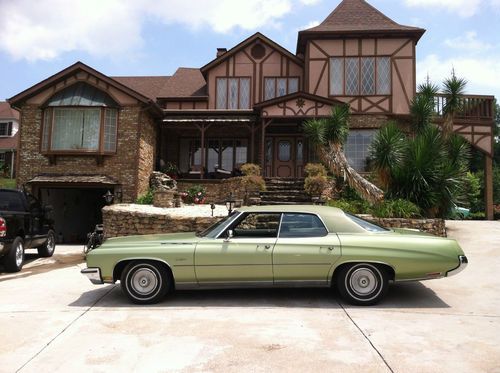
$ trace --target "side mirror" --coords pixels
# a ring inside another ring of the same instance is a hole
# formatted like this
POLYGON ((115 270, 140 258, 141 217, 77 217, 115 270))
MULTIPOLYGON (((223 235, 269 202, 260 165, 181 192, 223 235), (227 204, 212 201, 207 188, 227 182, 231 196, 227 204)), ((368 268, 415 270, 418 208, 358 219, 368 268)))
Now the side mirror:
POLYGON ((233 230, 229 230, 226 232, 226 236, 225 241, 230 241, 230 240, 233 236, 233 230))

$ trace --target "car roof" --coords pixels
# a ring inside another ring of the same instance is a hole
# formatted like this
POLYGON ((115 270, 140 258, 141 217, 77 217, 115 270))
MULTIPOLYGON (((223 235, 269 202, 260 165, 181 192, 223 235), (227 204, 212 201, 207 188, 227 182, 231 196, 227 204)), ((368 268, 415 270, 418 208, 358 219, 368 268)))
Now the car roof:
POLYGON ((256 206, 236 208, 235 211, 246 212, 259 212, 302 213, 310 213, 319 215, 327 227, 329 232, 345 232, 356 233, 365 232, 360 226, 347 217, 341 209, 333 207, 317 205, 262 205, 260 206, 256 206))

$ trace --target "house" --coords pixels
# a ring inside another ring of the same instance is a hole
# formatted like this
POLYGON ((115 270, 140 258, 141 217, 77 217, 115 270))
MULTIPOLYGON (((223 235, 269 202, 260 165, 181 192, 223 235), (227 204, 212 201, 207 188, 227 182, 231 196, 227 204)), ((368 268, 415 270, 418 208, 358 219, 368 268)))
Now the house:
POLYGON ((0 170, 0 177, 5 176, 11 178, 15 178, 15 168, 18 137, 17 135, 19 127, 19 112, 11 108, 11 106, 6 101, 0 101, 0 164, 2 168, 0 170))
MULTIPOLYGON (((259 163, 267 177, 301 178, 305 164, 316 159, 303 133, 302 124, 307 119, 328 116, 332 105, 349 104, 352 112, 351 128, 346 150, 349 161, 360 171, 364 171, 371 141, 377 130, 390 119, 408 127, 410 103, 416 92, 416 47, 425 30, 396 23, 363 0, 344 0, 320 25, 300 32, 294 54, 259 32, 230 49, 218 48, 214 59, 201 68, 179 68, 173 76, 139 77, 109 77, 79 62, 11 98, 9 102, 21 112, 18 184, 29 184, 34 192, 64 213, 58 220, 82 233, 97 221, 103 194, 109 189, 120 201, 131 202, 147 191, 149 173, 170 162, 176 164, 182 178, 216 179, 237 174, 240 166, 247 162, 259 163)), ((485 154, 488 216, 492 216, 492 188, 493 96, 463 96, 468 110, 457 121, 455 129, 485 154)))

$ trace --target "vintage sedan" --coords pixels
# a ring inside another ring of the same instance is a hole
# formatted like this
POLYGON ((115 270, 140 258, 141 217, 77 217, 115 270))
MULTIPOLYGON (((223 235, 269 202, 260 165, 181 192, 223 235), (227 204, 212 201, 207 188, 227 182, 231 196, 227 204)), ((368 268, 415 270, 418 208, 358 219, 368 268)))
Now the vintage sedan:
POLYGON ((335 208, 322 206, 295 205, 291 206, 265 206, 242 208, 200 233, 178 233, 111 238, 87 254, 87 268, 81 271, 95 284, 114 283, 119 280, 123 291, 132 302, 142 304, 159 302, 168 293, 174 290, 187 289, 302 286, 307 287, 336 287, 340 295, 348 302, 359 305, 371 305, 380 301, 387 293, 389 282, 426 280, 452 276, 463 270, 468 262, 456 240, 437 237, 416 231, 401 229, 385 229, 335 208))

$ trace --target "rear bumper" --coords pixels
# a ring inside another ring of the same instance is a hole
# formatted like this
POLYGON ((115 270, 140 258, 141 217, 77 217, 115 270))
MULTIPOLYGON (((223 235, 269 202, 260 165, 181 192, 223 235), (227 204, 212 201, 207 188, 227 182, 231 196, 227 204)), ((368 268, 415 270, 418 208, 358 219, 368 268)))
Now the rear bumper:
POLYGON ((459 265, 454 269, 447 272, 447 277, 450 277, 455 275, 461 272, 466 268, 468 264, 468 260, 466 256, 465 255, 461 255, 458 257, 459 261, 459 265))
POLYGON ((86 268, 82 270, 81 269, 81 273, 87 277, 93 284, 102 284, 104 283, 102 279, 100 269, 98 268, 86 268))

